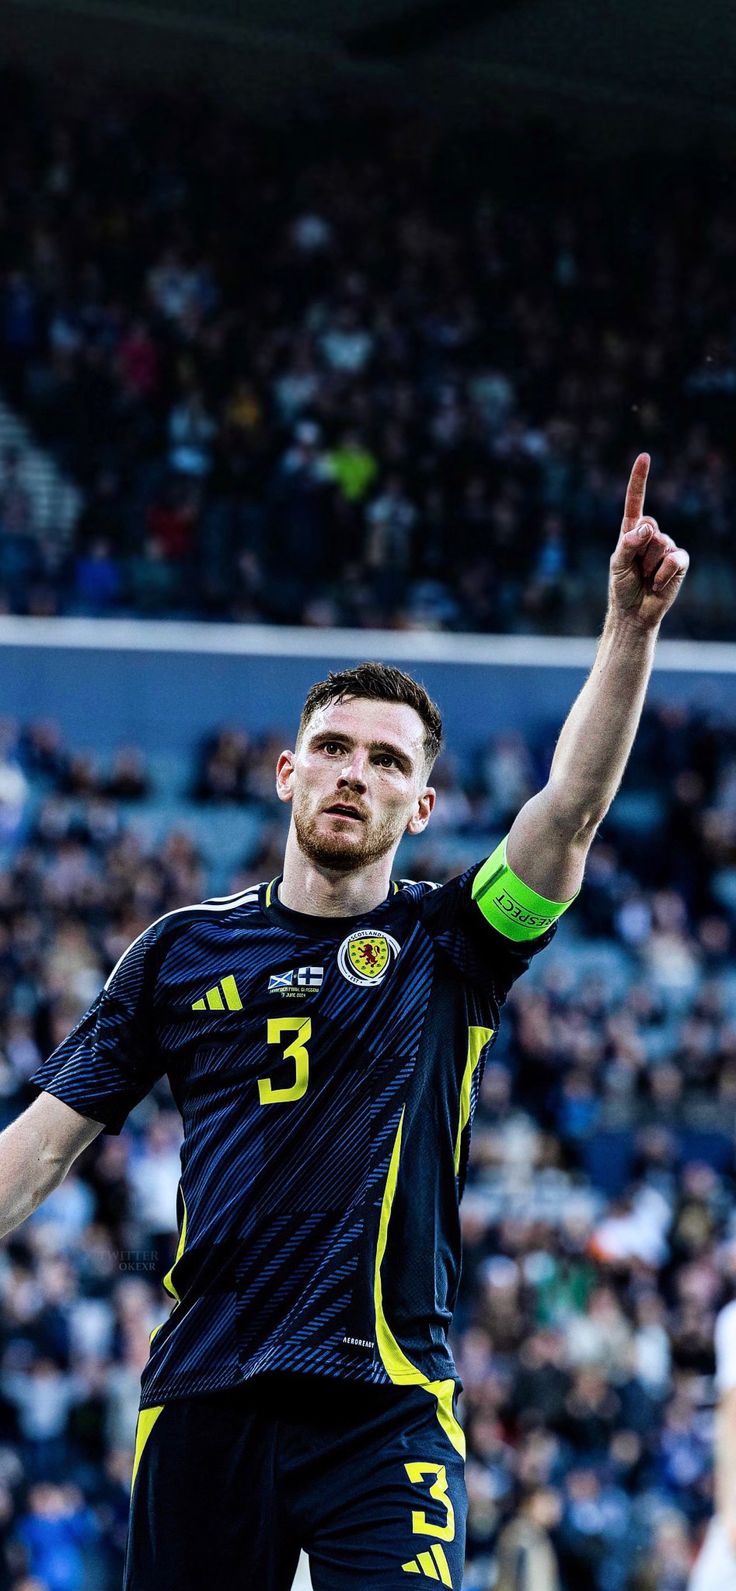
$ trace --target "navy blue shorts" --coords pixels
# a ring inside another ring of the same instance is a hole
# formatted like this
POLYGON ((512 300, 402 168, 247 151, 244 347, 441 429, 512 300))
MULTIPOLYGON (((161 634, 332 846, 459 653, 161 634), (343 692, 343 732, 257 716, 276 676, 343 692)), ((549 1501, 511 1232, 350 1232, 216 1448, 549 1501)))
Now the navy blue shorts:
POLYGON ((432 1583, 462 1591, 467 1506, 461 1433, 455 1419, 452 1383, 433 1383, 435 1391, 413 1386, 370 1387, 299 1376, 263 1375, 235 1389, 175 1401, 139 1415, 138 1465, 133 1484, 124 1591, 290 1591, 301 1549, 308 1554, 314 1591, 410 1591, 432 1583))

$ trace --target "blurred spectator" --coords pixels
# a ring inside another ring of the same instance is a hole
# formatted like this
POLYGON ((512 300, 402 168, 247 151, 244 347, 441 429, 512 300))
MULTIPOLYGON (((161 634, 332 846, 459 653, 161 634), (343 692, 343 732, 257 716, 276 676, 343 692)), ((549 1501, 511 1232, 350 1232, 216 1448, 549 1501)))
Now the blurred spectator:
POLYGON ((348 504, 359 503, 367 494, 375 478, 377 471, 377 462, 356 432, 348 432, 339 441, 337 445, 327 456, 326 462, 330 473, 337 482, 341 493, 348 504))
POLYGON ((102 784, 104 794, 111 798, 126 801, 138 801, 144 799, 150 794, 151 786, 144 759, 138 747, 132 745, 121 747, 114 753, 109 774, 102 784))
POLYGON ((246 796, 251 759, 251 749, 247 735, 239 730, 220 730, 215 736, 208 738, 201 750, 199 770, 195 779, 193 794, 195 800, 211 802, 242 801, 246 796))
POLYGON ((561 1498, 553 1489, 538 1488, 530 1493, 521 1503, 518 1513, 501 1532, 498 1544, 498 1569, 494 1583, 495 1591, 540 1591, 561 1591, 556 1557, 549 1532, 559 1524, 561 1513, 561 1498))
POLYGON ((82 1496, 75 1486, 40 1483, 31 1488, 27 1512, 18 1523, 17 1537, 27 1552, 30 1570, 51 1591, 84 1591, 84 1565, 81 1548, 94 1537, 96 1528, 93 1514, 84 1505, 82 1496))
POLYGON ((86 552, 81 552, 75 564, 75 594, 77 603, 82 611, 101 616, 119 604, 122 593, 121 571, 109 542, 100 536, 92 542, 86 552))
POLYGON ((170 462, 172 469, 184 475, 199 477, 208 473, 211 466, 211 449, 217 430, 216 422, 206 410, 202 393, 195 389, 182 397, 181 401, 172 409, 169 419, 170 462))

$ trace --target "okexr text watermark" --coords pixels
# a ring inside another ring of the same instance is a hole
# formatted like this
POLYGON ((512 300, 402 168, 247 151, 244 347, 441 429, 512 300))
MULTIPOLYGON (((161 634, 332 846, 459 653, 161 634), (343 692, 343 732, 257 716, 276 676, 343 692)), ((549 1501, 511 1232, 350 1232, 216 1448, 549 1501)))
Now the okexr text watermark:
POLYGON ((157 1250, 135 1250, 121 1249, 115 1251, 118 1269, 125 1272, 156 1272, 159 1265, 159 1255, 157 1250))

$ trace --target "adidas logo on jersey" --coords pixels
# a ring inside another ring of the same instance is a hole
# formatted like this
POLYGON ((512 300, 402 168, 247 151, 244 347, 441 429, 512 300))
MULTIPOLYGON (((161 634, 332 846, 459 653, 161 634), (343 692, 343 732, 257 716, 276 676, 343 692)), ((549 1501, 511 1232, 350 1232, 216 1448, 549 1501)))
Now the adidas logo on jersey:
POLYGON ((269 976, 267 992, 291 998, 303 998, 318 991, 322 985, 325 969, 321 966, 304 966, 269 976))
POLYGON ((417 1558, 403 1564, 402 1568, 405 1573, 421 1575, 429 1579, 440 1582, 447 1587, 452 1587, 452 1581, 446 1556, 443 1547, 438 1543, 434 1543, 429 1550, 417 1553, 417 1558))
POLYGON ((192 1003, 191 1009, 197 1011, 221 1011, 225 1010, 238 1011, 243 1009, 235 978, 231 975, 227 975, 216 985, 207 991, 204 997, 199 998, 192 1003))

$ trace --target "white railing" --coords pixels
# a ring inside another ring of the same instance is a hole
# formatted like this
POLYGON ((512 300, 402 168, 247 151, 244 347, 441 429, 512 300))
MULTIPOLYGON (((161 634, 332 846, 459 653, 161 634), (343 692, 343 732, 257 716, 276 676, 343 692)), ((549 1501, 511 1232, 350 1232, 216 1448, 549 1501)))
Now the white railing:
MULTIPOLYGON (((151 653, 179 653, 218 656, 360 659, 375 657, 399 663, 481 665, 539 668, 589 668, 597 645, 595 638, 462 634, 445 632, 299 627, 137 619, 43 618, 0 616, 0 647, 28 647, 151 653)), ((736 674, 736 643, 663 639, 657 645, 656 668, 681 673, 736 674)))

